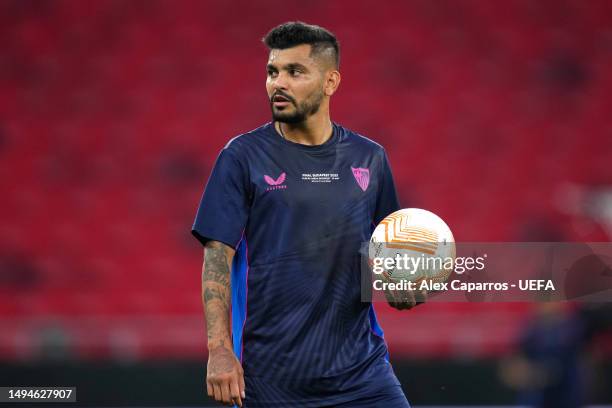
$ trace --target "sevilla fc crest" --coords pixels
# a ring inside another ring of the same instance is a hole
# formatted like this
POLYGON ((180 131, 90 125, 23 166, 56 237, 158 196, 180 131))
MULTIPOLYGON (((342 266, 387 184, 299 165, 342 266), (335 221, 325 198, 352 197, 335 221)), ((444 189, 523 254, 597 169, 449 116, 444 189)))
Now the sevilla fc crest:
POLYGON ((369 184, 370 176, 369 169, 365 168, 355 168, 351 167, 352 172, 357 183, 361 189, 365 192, 369 184))

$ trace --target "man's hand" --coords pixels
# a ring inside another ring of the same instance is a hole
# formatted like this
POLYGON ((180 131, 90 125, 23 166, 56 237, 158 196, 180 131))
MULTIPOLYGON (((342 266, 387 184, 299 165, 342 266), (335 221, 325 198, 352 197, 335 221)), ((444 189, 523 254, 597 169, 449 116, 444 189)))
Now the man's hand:
MULTIPOLYGON (((393 290, 385 289, 385 296, 390 306, 399 310, 408 310, 426 301, 427 297, 427 290, 420 291, 402 290, 393 290)), ((383 272, 381 275, 383 282, 397 282, 392 278, 391 278, 387 272, 383 272)))
POLYGON ((231 347, 230 315, 231 303, 231 290, 230 273, 232 260, 235 252, 232 248, 220 242, 214 241, 208 241, 205 246, 204 261, 202 275, 202 295, 205 311, 209 354, 206 383, 208 395, 218 401, 228 405, 237 405, 242 408, 242 400, 245 396, 245 387, 243 370, 231 347))
POLYGON ((240 363, 231 349, 222 344, 209 349, 209 356, 207 368, 207 376, 206 380, 208 396, 213 398, 217 401, 230 406, 235 404, 242 408, 242 401, 245 397, 245 385, 243 371, 240 363))

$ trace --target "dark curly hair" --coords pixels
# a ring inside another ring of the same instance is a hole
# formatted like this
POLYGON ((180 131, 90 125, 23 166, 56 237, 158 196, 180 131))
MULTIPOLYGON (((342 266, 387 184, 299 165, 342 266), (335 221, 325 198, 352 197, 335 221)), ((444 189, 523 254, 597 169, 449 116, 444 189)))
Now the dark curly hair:
POLYGON ((339 68, 340 53, 339 44, 334 34, 322 27, 315 25, 308 24, 299 22, 287 22, 273 28, 262 40, 269 49, 285 49, 304 44, 311 44, 311 55, 320 55, 326 53, 330 53, 336 68, 339 68))

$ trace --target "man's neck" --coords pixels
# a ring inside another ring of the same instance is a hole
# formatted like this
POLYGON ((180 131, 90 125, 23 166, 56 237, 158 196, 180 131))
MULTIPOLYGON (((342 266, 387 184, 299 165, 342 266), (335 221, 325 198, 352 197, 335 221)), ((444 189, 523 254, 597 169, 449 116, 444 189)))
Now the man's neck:
POLYGON ((328 115, 319 117, 312 116, 303 122, 296 124, 291 124, 280 122, 275 122, 275 126, 278 133, 283 137, 292 142, 307 145, 321 145, 331 138, 333 130, 333 127, 330 119, 328 115))

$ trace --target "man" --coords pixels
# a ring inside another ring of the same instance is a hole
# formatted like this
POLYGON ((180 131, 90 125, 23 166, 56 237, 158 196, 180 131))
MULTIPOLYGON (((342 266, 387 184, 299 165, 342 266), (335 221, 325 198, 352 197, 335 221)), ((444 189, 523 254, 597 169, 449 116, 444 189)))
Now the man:
MULTIPOLYGON (((385 151, 380 145, 331 121, 329 114, 330 99, 340 84, 338 43, 333 34, 323 28, 298 22, 282 24, 270 31, 263 40, 269 49, 266 86, 274 121, 231 140, 220 153, 204 192, 192 231, 205 247, 202 285, 207 327, 209 356, 206 381, 208 395, 224 403, 250 407, 409 407, 387 358, 387 348, 371 304, 361 302, 360 279, 360 244, 369 240, 375 225, 390 213, 400 208, 385 151)), ((413 296, 404 301, 392 303, 396 308, 411 308, 415 303, 413 296)))

